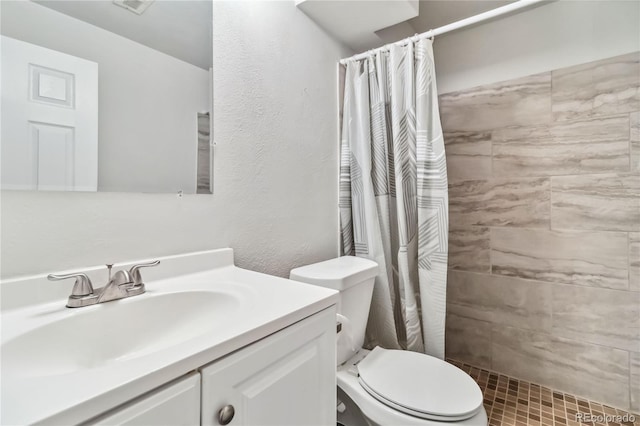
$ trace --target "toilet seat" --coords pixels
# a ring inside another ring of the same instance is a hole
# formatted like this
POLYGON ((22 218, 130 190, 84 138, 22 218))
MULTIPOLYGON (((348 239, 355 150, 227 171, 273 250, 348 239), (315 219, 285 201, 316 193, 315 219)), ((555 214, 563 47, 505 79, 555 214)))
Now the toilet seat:
POLYGON ((403 413, 420 418, 441 421, 459 421, 475 416, 483 407, 483 398, 481 390, 472 378, 451 364, 431 356, 411 351, 387 350, 376 346, 357 366, 360 385, 372 396, 382 403, 403 413))

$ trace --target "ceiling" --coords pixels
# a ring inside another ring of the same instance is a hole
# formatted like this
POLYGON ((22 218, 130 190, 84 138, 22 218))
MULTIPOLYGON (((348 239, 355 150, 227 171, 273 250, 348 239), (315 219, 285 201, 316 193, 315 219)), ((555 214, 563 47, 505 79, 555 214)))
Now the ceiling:
POLYGON ((212 66, 212 4, 210 0, 156 0, 141 16, 114 4, 111 0, 32 0, 37 3, 127 38, 207 70, 212 66))
POLYGON ((512 3, 515 0, 338 0, 296 0, 296 5, 329 33, 356 52, 365 51, 415 35, 512 3))
POLYGON ((514 1, 464 0, 441 0, 437 1, 431 0, 421 0, 419 3, 419 15, 407 22, 419 33, 427 31, 469 17, 500 7, 513 2, 514 1))
MULTIPOLYGON (((212 5, 210 0, 157 0, 140 16, 114 4, 111 0, 32 0, 32 1, 125 37, 205 69, 212 67, 212 5)), ((391 26, 379 25, 374 29, 361 30, 355 25, 346 25, 337 21, 333 22, 345 32, 349 28, 349 34, 335 34, 334 28, 325 28, 344 42, 357 52, 373 48, 442 26, 513 2, 502 0, 420 0, 417 16, 391 26)), ((349 0, 316 2, 325 8, 342 4, 342 9, 352 4, 359 5, 390 3, 414 3, 410 0, 398 1, 399 0, 369 2, 349 0)), ((334 17, 345 15, 345 11, 327 9, 324 13, 334 17)), ((369 15, 380 15, 391 20, 389 11, 381 14, 371 9, 369 15)), ((298 7, 308 2, 297 0, 298 7)))
POLYGON ((414 17, 418 14, 419 0, 344 0, 336 1, 314 0, 297 0, 295 5, 328 32, 355 51, 365 50, 380 43, 380 37, 376 34, 377 30, 402 22, 414 17))
MULTIPOLYGON (((376 31, 376 35, 380 38, 380 45, 397 41, 410 36, 421 33, 479 14, 505 5, 513 2, 514 0, 507 1, 487 0, 420 0, 418 16, 399 24, 376 31)), ((367 48, 373 48, 378 46, 370 46, 367 48)))

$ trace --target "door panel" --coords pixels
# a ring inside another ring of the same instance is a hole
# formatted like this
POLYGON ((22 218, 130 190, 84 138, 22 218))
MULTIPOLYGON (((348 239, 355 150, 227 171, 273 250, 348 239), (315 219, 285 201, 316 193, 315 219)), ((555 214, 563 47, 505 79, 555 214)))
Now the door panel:
POLYGON ((30 123, 32 139, 31 143, 33 167, 36 173, 33 177, 37 183, 37 190, 73 190, 74 182, 74 129, 68 127, 38 123, 30 123))
POLYGON ((60 70, 51 69, 29 63, 30 77, 30 88, 31 100, 48 104, 73 108, 75 104, 75 74, 64 72, 60 70))

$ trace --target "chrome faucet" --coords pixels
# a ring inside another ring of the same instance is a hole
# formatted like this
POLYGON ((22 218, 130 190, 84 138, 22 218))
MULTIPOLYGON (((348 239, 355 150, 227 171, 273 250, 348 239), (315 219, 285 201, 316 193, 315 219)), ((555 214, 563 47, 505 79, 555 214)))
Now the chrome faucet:
POLYGON ((109 271, 109 276, 107 284, 100 288, 94 289, 90 279, 85 273, 75 273, 60 275, 56 275, 52 274, 48 275, 48 279, 54 281, 75 278, 75 282, 71 294, 68 299, 67 307, 72 308, 82 307, 111 301, 141 294, 145 292, 145 286, 140 273, 140 268, 155 266, 161 262, 157 259, 156 261, 147 263, 134 265, 129 271, 123 270, 118 271, 112 276, 111 271, 113 264, 106 264, 109 271))

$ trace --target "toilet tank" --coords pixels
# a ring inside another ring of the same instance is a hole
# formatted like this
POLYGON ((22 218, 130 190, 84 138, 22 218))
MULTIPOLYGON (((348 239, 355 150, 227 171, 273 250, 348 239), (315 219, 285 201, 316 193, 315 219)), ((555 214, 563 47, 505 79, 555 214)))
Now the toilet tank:
POLYGON ((338 334, 337 343, 338 348, 337 355, 338 365, 342 364, 357 352, 363 345, 375 278, 378 273, 378 264, 371 260, 352 256, 345 256, 293 269, 290 274, 290 279, 337 290, 340 292, 337 309, 338 315, 337 321, 341 323, 341 330, 338 334))

